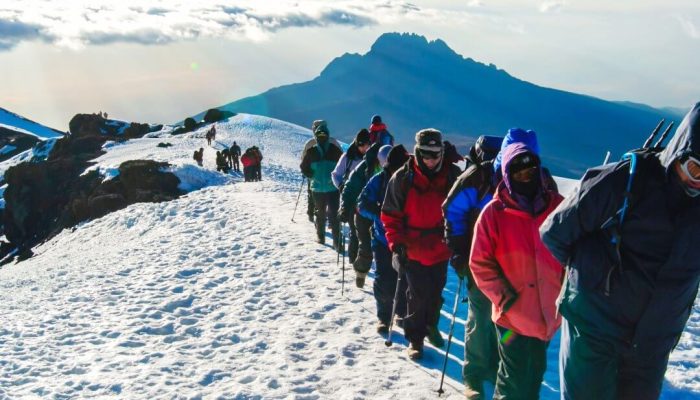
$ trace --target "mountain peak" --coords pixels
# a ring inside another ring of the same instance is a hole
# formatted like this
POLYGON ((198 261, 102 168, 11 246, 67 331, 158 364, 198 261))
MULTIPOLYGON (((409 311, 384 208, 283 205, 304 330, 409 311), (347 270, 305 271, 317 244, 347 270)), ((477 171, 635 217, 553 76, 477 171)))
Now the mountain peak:
POLYGON ((449 47, 445 42, 440 39, 430 41, 423 36, 413 33, 404 33, 392 32, 382 34, 371 47, 369 54, 393 54, 402 53, 406 54, 427 52, 434 55, 463 58, 449 47))

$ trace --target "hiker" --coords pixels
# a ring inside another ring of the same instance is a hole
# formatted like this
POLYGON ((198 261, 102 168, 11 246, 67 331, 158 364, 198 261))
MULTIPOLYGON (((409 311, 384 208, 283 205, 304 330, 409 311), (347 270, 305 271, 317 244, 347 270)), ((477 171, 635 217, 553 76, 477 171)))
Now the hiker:
POLYGON ((670 353, 679 341, 696 299, 700 277, 700 129, 700 103, 697 103, 685 117, 665 149, 635 154, 635 174, 630 173, 630 160, 607 164, 587 172, 576 190, 545 222, 540 230, 544 243, 559 261, 567 264, 565 286, 558 308, 565 320, 562 329, 560 353, 560 376, 562 399, 659 399, 670 353), (630 201, 625 205, 626 191, 630 201))
POLYGON ((230 157, 230 150, 229 148, 225 148, 221 151, 225 162, 229 169, 232 167, 230 157))
POLYGON ((237 145, 236 141, 234 141, 230 149, 230 155, 232 163, 232 167, 236 172, 240 172, 240 169, 239 158, 241 155, 241 150, 240 146, 237 145))
POLYGON ((499 366, 495 387, 494 398, 504 398, 537 399, 546 368, 546 350, 550 341, 560 326, 561 319, 556 310, 555 301, 560 289, 564 271, 562 265, 549 253, 539 237, 538 230, 542 222, 557 206, 563 199, 558 193, 547 188, 539 157, 523 143, 514 143, 503 149, 501 170, 503 177, 492 200, 484 207, 475 224, 469 264, 475 283, 492 304, 492 320, 495 324, 498 338, 499 366))
POLYGON ((222 152, 217 150, 216 155, 216 161, 217 171, 219 171, 224 173, 228 173, 230 169, 226 160, 222 152))
MULTIPOLYGON (((348 149, 341 157, 332 173, 333 183, 341 193, 341 205, 339 215, 340 223, 348 223, 349 228, 348 255, 350 263, 354 262, 357 255, 358 247, 358 242, 357 231, 354 220, 356 201, 366 181, 362 182, 358 182, 352 191, 352 195, 344 195, 345 191, 345 186, 349 179, 352 173, 363 160, 370 147, 369 138, 369 132, 365 129, 361 129, 358 133, 348 149), (345 200, 346 206, 343 206, 345 200)), ((376 160, 376 156, 378 149, 378 145, 373 154, 373 160, 376 160)))
POLYGON ((216 135, 216 125, 212 125, 211 130, 210 128, 211 135, 211 139, 215 141, 216 135))
MULTIPOLYGON (((377 156, 383 171, 372 176, 360 194, 358 201, 358 215, 372 221, 372 231, 371 248, 376 267, 373 288, 373 292, 376 304, 377 330, 378 334, 387 334, 390 325, 398 275, 398 271, 394 270, 392 266, 392 255, 389 249, 384 227, 380 217, 381 210, 389 180, 395 171, 402 167, 409 160, 409 155, 403 145, 399 145, 392 148, 388 146, 382 146, 377 156), (388 147, 388 154, 383 155, 388 147)), ((396 312, 397 320, 402 322, 398 325, 403 326, 403 319, 406 313, 406 279, 402 277, 397 299, 396 312)))
POLYGON ((211 146, 212 138, 211 131, 207 131, 205 135, 206 140, 208 145, 211 146))
MULTIPOLYGON (((483 399, 483 381, 495 382, 499 359, 495 327, 491 319, 491 302, 474 283, 468 265, 469 256, 473 235, 473 227, 482 208, 492 199, 498 185, 502 179, 501 166, 501 156, 506 147, 514 143, 523 143, 538 156, 539 148, 535 131, 512 127, 503 138, 491 136, 481 136, 470 150, 465 171, 458 178, 443 205, 446 241, 452 252, 450 263, 459 277, 466 279, 468 295, 468 310, 465 333, 465 351, 463 371, 463 378, 468 399, 483 399)), ((547 189, 557 191, 557 186, 547 168, 542 167, 547 189)))
POLYGON ((262 154, 260 150, 257 146, 253 146, 252 145, 251 150, 256 160, 253 171, 254 175, 254 179, 257 181, 261 181, 261 162, 263 158, 262 154))
POLYGON ((193 159, 197 162, 198 166, 202 167, 203 165, 203 148, 200 148, 199 151, 195 150, 194 152, 193 159))
POLYGON ((452 252, 450 263, 460 279, 466 279, 468 295, 468 311, 465 327, 463 379, 468 400, 484 399, 483 382, 487 380, 495 383, 499 360, 495 327, 491 319, 491 303, 475 284, 468 267, 468 263, 474 225, 481 210, 492 198, 498 183, 493 165, 494 159, 500 150, 503 138, 499 137, 481 135, 471 148, 467 160, 467 168, 457 179, 442 206, 445 223, 445 233, 446 243, 452 252))
POLYGON ((441 132, 434 129, 424 129, 416 133, 415 155, 410 157, 408 162, 393 175, 389 182, 381 213, 381 219, 385 226, 387 240, 392 251, 392 263, 396 262, 399 270, 404 271, 408 285, 407 296, 407 313, 404 322, 404 333, 409 342, 408 355, 412 360, 420 359, 423 354, 423 342, 426 335, 434 346, 441 347, 444 342, 437 327, 442 300, 441 294, 446 282, 447 265, 450 255, 449 249, 443 241, 444 231, 441 207, 454 180, 460 174, 460 169, 454 164, 445 163, 443 159, 443 145, 441 132))
POLYGON ((331 174, 342 154, 342 149, 329 141, 330 134, 326 123, 322 123, 315 128, 314 133, 317 143, 307 151, 300 166, 301 171, 310 181, 315 208, 315 222, 317 233, 317 243, 325 244, 325 237, 326 219, 328 218, 332 230, 333 248, 340 251, 340 228, 337 218, 339 203, 339 192, 333 184, 331 174))
MULTIPOLYGON (((371 267, 372 258, 371 243, 371 230, 372 220, 356 214, 358 197, 371 177, 382 170, 378 155, 381 150, 379 144, 374 144, 365 153, 363 159, 350 175, 342 189, 339 216, 341 222, 348 222, 350 227, 349 258, 356 274, 356 286, 362 289, 367 274, 371 267), (360 241, 363 245, 362 257, 359 256, 360 241)), ((384 150, 385 156, 392 147, 387 146, 384 150)))
POLYGON ((253 153, 247 148, 241 159, 241 163, 243 164, 244 180, 246 182, 250 182, 254 180, 255 157, 253 153))
MULTIPOLYGON (((311 181, 307 179, 307 215, 310 222, 314 223, 314 210, 315 210, 311 188, 311 181)), ((306 142, 303 149, 301 156, 301 162, 304 158, 309 149, 313 148, 317 144, 315 136, 314 136, 306 142)), ((326 121, 322 120, 315 120, 312 124, 311 130, 313 134, 316 127, 322 124, 327 126, 326 121)), ((339 148, 341 147, 335 138, 329 138, 331 143, 339 148)))
POLYGON ((371 119, 371 123, 369 128, 370 136, 370 144, 378 143, 381 145, 394 145, 394 139, 387 129, 386 124, 383 123, 380 115, 374 115, 371 119))

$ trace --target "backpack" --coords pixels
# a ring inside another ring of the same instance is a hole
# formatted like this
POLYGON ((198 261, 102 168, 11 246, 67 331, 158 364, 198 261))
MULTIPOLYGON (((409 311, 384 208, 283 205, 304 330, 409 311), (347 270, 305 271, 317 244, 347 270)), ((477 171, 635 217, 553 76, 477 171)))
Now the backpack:
MULTIPOLYGON (((624 272, 622 267, 621 246, 622 238, 621 233, 625 217, 629 209, 637 203, 646 186, 646 180, 639 181, 634 179, 639 173, 644 174, 660 165, 657 154, 663 150, 663 143, 675 122, 670 123, 658 141, 652 146, 652 141, 666 120, 662 119, 641 148, 627 152, 621 158, 620 163, 629 161, 629 173, 623 196, 623 200, 619 209, 600 226, 600 230, 608 230, 611 235, 611 243, 614 247, 616 259, 616 265, 609 270, 606 279, 604 292, 606 296, 610 294, 610 287, 611 275, 615 269, 619 269, 621 273, 624 272)), ((600 173, 603 169, 594 169, 589 173, 583 179, 593 177, 600 173)))

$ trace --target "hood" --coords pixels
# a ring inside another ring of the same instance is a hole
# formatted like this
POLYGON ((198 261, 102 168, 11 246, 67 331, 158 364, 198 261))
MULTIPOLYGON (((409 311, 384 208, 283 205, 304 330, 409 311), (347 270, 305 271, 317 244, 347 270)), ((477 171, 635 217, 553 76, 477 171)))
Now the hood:
POLYGON ((500 151, 496 157, 494 164, 494 171, 500 171, 503 158, 503 151, 510 145, 514 143, 524 143, 535 155, 539 156, 540 152, 536 132, 532 130, 524 130, 520 128, 511 128, 503 139, 501 146, 500 151))
POLYGON ((535 153, 535 157, 537 161, 539 168, 540 175, 542 175, 541 161, 536 153, 530 148, 523 143, 517 142, 505 148, 505 150, 501 152, 502 154, 502 159, 503 163, 501 167, 501 172, 503 177, 503 181, 507 188, 509 192, 512 192, 510 178, 507 173, 510 164, 515 157, 526 152, 535 153))
POLYGON ((672 163, 677 159, 689 153, 694 153, 700 156, 700 102, 695 104, 689 112, 688 112, 663 151, 659 152, 659 159, 661 163, 668 171, 672 163))

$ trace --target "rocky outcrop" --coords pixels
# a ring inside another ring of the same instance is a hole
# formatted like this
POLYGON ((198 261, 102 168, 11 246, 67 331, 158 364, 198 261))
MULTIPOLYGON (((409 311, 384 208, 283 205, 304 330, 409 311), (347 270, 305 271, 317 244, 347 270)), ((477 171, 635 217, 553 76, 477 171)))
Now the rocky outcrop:
POLYGON ((65 228, 73 226, 82 221, 97 218, 137 202, 157 202, 175 199, 183 193, 178 188, 180 181, 174 174, 165 171, 167 163, 144 160, 126 161, 119 166, 119 176, 106 181, 95 171, 82 175, 93 159, 103 153, 102 146, 108 140, 123 140, 142 136, 154 130, 150 125, 133 123, 119 127, 96 115, 80 114, 70 121, 71 135, 58 140, 46 161, 23 163, 10 168, 5 174, 5 180, 8 186, 4 193, 5 210, 2 216, 5 234, 10 243, 0 247, 0 258, 5 262, 13 259, 7 255, 18 255, 20 259, 30 256, 32 247, 56 234, 65 228))
POLYGON ((31 148, 40 141, 38 138, 34 136, 10 129, 0 127, 0 162, 4 161, 22 152, 31 148))

